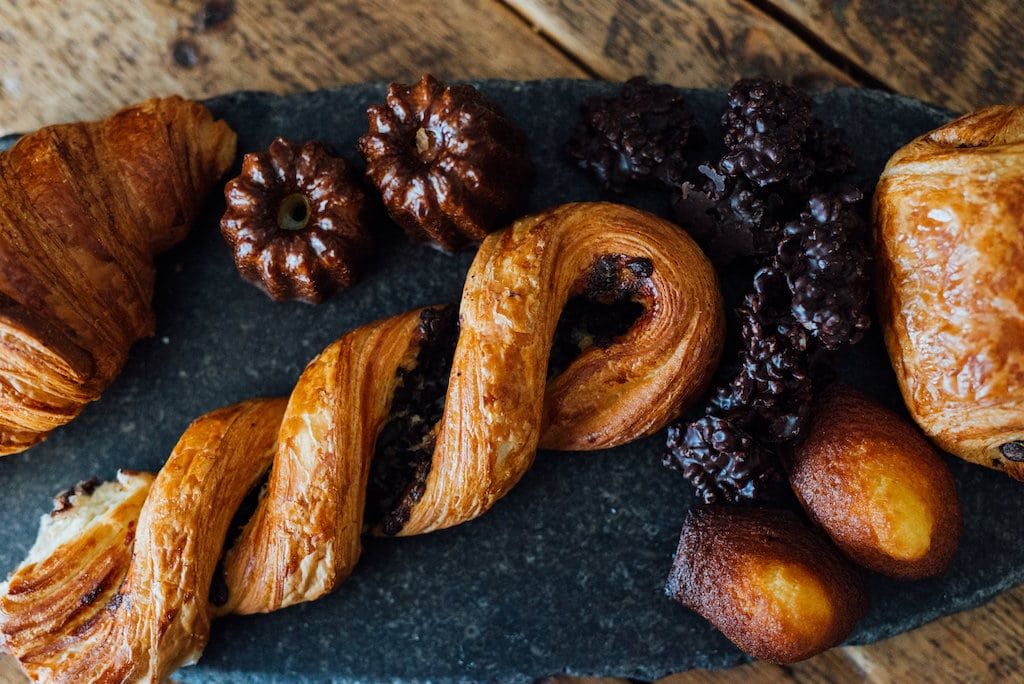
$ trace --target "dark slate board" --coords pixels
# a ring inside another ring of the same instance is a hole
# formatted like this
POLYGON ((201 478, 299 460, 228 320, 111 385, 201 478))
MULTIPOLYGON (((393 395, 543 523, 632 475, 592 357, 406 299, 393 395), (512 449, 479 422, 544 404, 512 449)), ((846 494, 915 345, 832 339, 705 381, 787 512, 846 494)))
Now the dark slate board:
MULTIPOLYGON (((611 451, 587 454, 542 453, 521 483, 486 516, 457 528, 409 540, 368 540, 363 560, 351 580, 331 597, 269 615, 219 620, 200 665, 180 671, 179 678, 188 682, 270 681, 527 681, 547 674, 564 673, 650 678, 693 667, 726 668, 744 657, 700 618, 665 598, 662 588, 690 496, 684 481, 658 464, 663 435, 611 451)), ((238 278, 216 227, 224 203, 216 195, 186 242, 161 259, 155 304, 159 322, 156 336, 138 343, 124 372, 102 399, 44 444, 28 452, 0 460, 0 485, 6 509, 0 531, 0 567, 10 569, 24 556, 55 491, 92 475, 110 479, 118 467, 157 470, 191 419, 207 411, 251 396, 287 394, 305 363, 340 334, 360 324, 421 305, 457 300, 471 255, 448 256, 406 243, 390 228, 381 228, 385 245, 375 269, 356 288, 319 307, 274 303, 238 278)), ((963 548, 953 569, 941 579, 907 584, 872 578, 873 609, 851 638, 865 644, 912 628, 938 616, 974 606, 1024 579, 1024 547, 1016 523, 1024 513, 1021 487, 1002 475, 950 459, 961 489, 966 520, 963 548)), ((239 132, 239 152, 264 148, 278 133, 295 139, 320 138, 354 159, 354 142, 365 127, 365 106, 382 98, 384 85, 354 86, 284 97, 249 92, 218 97, 207 103, 239 132)), ((587 95, 610 92, 616 86, 593 82, 553 81, 523 83, 490 81, 479 85, 527 130, 539 174, 530 203, 531 211, 567 201, 601 199, 599 189, 561 157, 560 148, 575 120, 577 103, 587 95)), ((846 128, 857 149, 863 179, 872 178, 898 145, 946 120, 949 114, 907 99, 869 91, 841 90, 817 97, 819 116, 846 128)), ((847 378, 895 406, 900 402, 879 339, 871 336, 844 360, 847 378)), ((687 91, 706 129, 713 133, 725 99, 720 91, 687 91)), ((624 199, 664 215, 665 198, 651 194, 624 199)))

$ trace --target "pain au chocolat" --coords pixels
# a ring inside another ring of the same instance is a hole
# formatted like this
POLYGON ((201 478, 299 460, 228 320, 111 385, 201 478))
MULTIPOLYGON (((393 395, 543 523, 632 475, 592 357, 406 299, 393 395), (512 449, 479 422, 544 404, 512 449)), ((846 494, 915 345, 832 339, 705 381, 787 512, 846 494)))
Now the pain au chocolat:
POLYGON ((155 277, 153 258, 183 239, 205 196, 234 160, 235 134, 225 122, 215 120, 205 107, 178 97, 145 101, 99 121, 51 126, 25 136, 0 156, 0 456, 21 451, 44 439, 49 432, 73 419, 90 402, 96 400, 121 370, 132 343, 155 330, 151 303, 155 277))
POLYGON ((912 141, 893 155, 880 178, 875 197, 878 306, 886 343, 907 407, 923 430, 944 449, 967 460, 1001 470, 1018 479, 1024 479, 1024 268, 1024 106, 994 106, 968 114, 912 141))

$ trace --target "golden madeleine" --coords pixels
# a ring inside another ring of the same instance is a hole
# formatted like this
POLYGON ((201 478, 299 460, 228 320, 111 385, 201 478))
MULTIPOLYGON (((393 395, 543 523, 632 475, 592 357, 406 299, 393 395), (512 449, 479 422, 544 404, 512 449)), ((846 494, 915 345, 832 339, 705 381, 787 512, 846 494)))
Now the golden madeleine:
POLYGON ((790 484, 810 517, 830 535, 838 547, 858 564, 892 577, 909 579, 933 576, 946 570, 956 552, 962 527, 962 516, 955 481, 942 457, 909 421, 845 386, 836 386, 824 394, 813 418, 805 441, 795 450, 790 467, 790 484))
POLYGON ((696 508, 686 520, 666 589, 668 595, 704 617, 742 650, 755 658, 778 663, 790 663, 805 659, 843 642, 867 608, 868 602, 859 571, 847 562, 820 533, 803 524, 792 511, 719 506, 696 508))

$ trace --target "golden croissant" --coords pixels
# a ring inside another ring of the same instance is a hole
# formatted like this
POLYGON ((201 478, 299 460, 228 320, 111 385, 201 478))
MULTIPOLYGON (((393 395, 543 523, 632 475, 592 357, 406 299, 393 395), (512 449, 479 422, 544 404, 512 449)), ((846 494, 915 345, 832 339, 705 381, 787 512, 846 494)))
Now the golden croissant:
POLYGON ((879 311, 887 347, 907 406, 915 420, 944 450, 981 465, 1001 469, 1017 479, 1024 479, 1024 269, 1024 110, 1022 106, 993 106, 968 114, 912 141, 891 156, 875 192, 876 253, 879 311))
POLYGON ((21 451, 44 439, 49 432, 73 419, 89 402, 96 400, 121 370, 132 343, 153 332, 154 256, 182 240, 208 191, 234 161, 235 135, 225 122, 214 122, 210 112, 199 104, 176 97, 150 100, 96 122, 55 125, 25 136, 0 156, 0 455, 21 451))
POLYGON ((704 390, 718 362, 724 333, 723 307, 714 271, 693 241, 677 227, 643 212, 614 204, 574 204, 529 217, 485 239, 467 277, 457 321, 441 307, 429 307, 367 325, 339 338, 308 365, 288 399, 257 399, 209 413, 189 426, 158 476, 122 471, 117 482, 64 493, 44 522, 34 549, 0 593, 0 635, 33 679, 66 682, 159 680, 202 654, 212 615, 271 611, 329 593, 350 574, 360 554, 362 531, 409 536, 456 525, 486 512, 531 467, 537 449, 588 450, 612 447, 658 431, 704 390), (643 308, 628 330, 606 344, 590 344, 550 379, 548 366, 560 317, 567 300, 593 290, 618 291, 643 308), (226 541, 233 516, 269 468, 269 475, 254 513, 233 543, 226 541), (403 432, 423 439, 402 445, 403 432))

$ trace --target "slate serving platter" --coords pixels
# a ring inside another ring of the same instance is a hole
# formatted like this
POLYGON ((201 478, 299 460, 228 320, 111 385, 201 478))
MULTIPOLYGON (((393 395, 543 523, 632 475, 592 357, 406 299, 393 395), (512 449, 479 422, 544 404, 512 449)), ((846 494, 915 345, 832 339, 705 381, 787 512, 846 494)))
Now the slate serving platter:
MULTIPOLYGON (((615 675, 647 679, 693 667, 718 668, 741 663, 745 658, 706 622, 664 597, 662 587, 690 498, 687 484, 659 464, 663 434, 611 451, 583 454, 542 453, 523 481, 486 516, 457 528, 411 539, 368 539, 361 563, 351 580, 330 597, 268 615, 218 620, 200 665, 181 670, 176 678, 187 682, 292 681, 526 682, 548 674, 615 675)), ((156 292, 157 334, 137 344, 123 373, 101 399, 38 448, 0 460, 0 492, 6 501, 0 529, 0 569, 7 572, 24 556, 56 491, 90 476, 110 479, 118 467, 157 470, 192 418, 217 407, 255 396, 287 394, 305 364, 336 337, 360 324, 422 305, 457 300, 472 254, 450 256, 405 242, 394 228, 381 225, 381 255, 363 283, 322 305, 276 304, 239 279, 216 227, 224 202, 216 192, 187 240, 160 260, 156 292)), ((943 578, 908 584, 872 577, 873 608, 854 633, 850 643, 867 643, 904 631, 942 615, 974 606, 1024 579, 1024 545, 1016 525, 1024 514, 1022 487, 1004 476, 951 458, 965 512, 965 531, 957 562, 943 578)), ((373 83, 287 96, 239 92, 206 102, 238 132, 239 153, 264 148, 276 136, 324 140, 360 166, 353 144, 366 127, 365 106, 381 100, 386 86, 373 83)), ((555 80, 536 82, 484 81, 477 85, 527 131, 538 172, 529 210, 573 200, 613 199, 562 158, 561 148, 576 119, 578 103, 587 96, 616 90, 606 83, 555 80)), ((861 179, 869 187, 889 155, 902 143, 950 118, 948 113, 902 97, 846 88, 815 97, 818 116, 845 128, 857 151, 861 179)), ((840 361, 842 376, 896 408, 901 404, 880 340, 873 334, 840 361)), ((686 97, 712 140, 725 100, 721 91, 689 90, 686 97)), ((669 216, 667 201, 661 193, 641 193, 618 199, 669 216)), ((724 287, 733 298, 749 281, 725 272, 724 287)))

